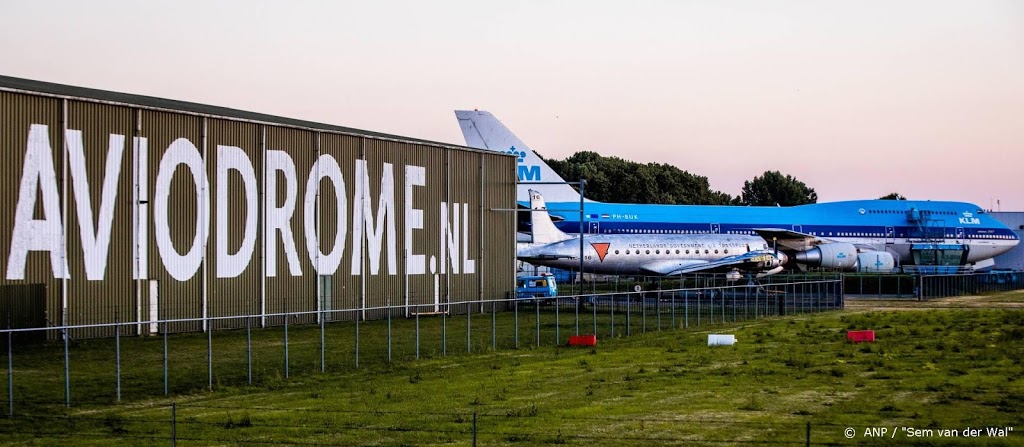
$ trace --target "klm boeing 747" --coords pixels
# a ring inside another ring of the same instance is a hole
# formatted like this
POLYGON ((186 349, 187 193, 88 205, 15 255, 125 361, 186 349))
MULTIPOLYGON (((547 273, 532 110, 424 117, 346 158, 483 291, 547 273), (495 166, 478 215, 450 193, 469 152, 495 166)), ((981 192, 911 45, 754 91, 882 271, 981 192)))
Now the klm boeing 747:
MULTIPOLYGON (((593 234, 714 234, 759 236, 788 254, 791 261, 798 265, 848 270, 887 271, 899 265, 968 265, 978 269, 992 266, 992 258, 1013 248, 1019 241, 1014 232, 990 216, 977 205, 962 202, 895 200, 858 200, 783 207, 630 204, 606 203, 584 200, 582 231, 593 234)), ((580 231, 580 195, 569 185, 535 183, 565 182, 549 166, 489 112, 472 110, 455 112, 468 147, 509 153, 518 156, 519 187, 517 201, 525 207, 529 202, 529 188, 539 191, 546 199, 557 228, 570 233, 580 231)))

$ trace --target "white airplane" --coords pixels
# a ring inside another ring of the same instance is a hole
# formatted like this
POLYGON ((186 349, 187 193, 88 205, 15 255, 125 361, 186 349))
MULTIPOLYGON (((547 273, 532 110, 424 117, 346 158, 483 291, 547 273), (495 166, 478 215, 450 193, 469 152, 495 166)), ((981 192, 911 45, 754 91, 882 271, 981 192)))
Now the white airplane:
MULTIPOLYGON (((742 272, 756 273, 760 277, 780 272, 788 259, 784 253, 773 250, 761 237, 746 235, 705 234, 698 235, 660 234, 629 235, 624 234, 583 234, 583 270, 588 273, 619 274, 673 275, 702 272, 728 272, 730 279, 739 279, 742 272)), ((578 271, 581 244, 580 235, 568 235, 557 228, 551 220, 542 196, 535 191, 530 190, 530 199, 533 242, 519 245, 516 258, 533 264, 578 271)))

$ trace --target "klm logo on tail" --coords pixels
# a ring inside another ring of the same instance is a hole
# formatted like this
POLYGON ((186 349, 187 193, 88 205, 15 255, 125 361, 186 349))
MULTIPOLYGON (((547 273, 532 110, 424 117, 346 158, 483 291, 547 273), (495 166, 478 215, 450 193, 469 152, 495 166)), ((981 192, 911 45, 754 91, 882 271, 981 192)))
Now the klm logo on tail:
POLYGON ((533 166, 524 166, 523 164, 526 156, 526 152, 517 150, 513 145, 506 153, 517 156, 517 173, 519 181, 541 181, 540 167, 535 165, 533 166))

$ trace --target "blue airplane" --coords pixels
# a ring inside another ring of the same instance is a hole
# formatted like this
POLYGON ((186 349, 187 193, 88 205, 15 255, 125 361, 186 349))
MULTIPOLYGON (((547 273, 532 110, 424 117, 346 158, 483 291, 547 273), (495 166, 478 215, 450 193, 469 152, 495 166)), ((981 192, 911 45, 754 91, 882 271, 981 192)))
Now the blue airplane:
MULTIPOLYGON (((813 267, 865 271, 889 271, 901 265, 969 266, 979 270, 994 265, 992 258, 1013 248, 1020 242, 1014 232, 990 216, 980 206, 962 202, 902 200, 857 200, 784 207, 639 204, 604 203, 583 199, 583 232, 602 234, 710 234, 757 235, 788 256, 800 268, 813 267)), ((467 146, 517 155, 519 183, 516 200, 524 209, 529 207, 530 188, 542 194, 557 228, 566 233, 580 233, 580 194, 569 185, 552 183, 565 182, 541 158, 490 113, 477 110, 455 110, 467 146)))

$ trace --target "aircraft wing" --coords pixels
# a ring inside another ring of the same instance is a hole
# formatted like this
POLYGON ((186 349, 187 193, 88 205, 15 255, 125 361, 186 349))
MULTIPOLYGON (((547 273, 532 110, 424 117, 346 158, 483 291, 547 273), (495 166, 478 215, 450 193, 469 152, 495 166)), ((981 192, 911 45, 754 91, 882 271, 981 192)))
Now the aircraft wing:
POLYGON ((659 275, 667 275, 681 269, 697 267, 708 264, 708 261, 694 260, 660 260, 649 262, 641 266, 640 269, 648 273, 659 275))
MULTIPOLYGON (((790 230, 771 228, 757 228, 751 229, 768 242, 770 247, 773 240, 778 244, 780 249, 785 249, 797 251, 804 251, 821 244, 831 243, 836 241, 830 239, 790 230)), ((853 244, 859 250, 876 250, 871 245, 853 244)))
POLYGON ((669 276, 690 273, 729 270, 736 268, 748 270, 767 270, 778 265, 772 262, 776 259, 773 254, 764 252, 751 252, 742 254, 731 256, 712 261, 688 260, 665 260, 657 261, 643 265, 641 269, 649 272, 669 276))
POLYGON ((768 242, 770 249, 773 240, 782 248, 799 251, 803 251, 812 248, 817 245, 829 242, 828 240, 812 235, 796 231, 776 228, 756 228, 751 229, 768 242))

